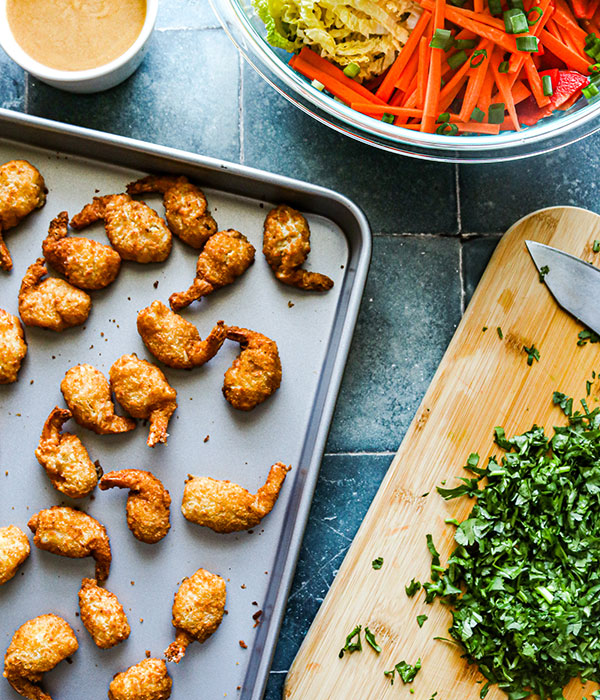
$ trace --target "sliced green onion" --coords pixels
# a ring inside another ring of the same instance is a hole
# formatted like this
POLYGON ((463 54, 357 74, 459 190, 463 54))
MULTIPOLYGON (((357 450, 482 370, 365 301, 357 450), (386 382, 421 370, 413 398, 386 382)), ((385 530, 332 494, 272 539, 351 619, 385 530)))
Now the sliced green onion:
POLYGON ((461 39, 454 41, 454 45, 458 50, 465 49, 471 49, 475 48, 476 44, 476 40, 469 40, 461 39))
POLYGON ((472 52, 474 53, 471 56, 470 62, 470 66, 474 68, 479 67, 484 61, 488 57, 487 50, 483 49, 472 52))
POLYGON ((526 15, 520 9, 514 8, 503 13, 505 28, 506 32, 512 34, 521 34, 529 32, 529 26, 526 15))
POLYGON ((549 96, 553 95, 553 90, 552 81, 550 75, 542 75, 542 81, 543 93, 545 96, 549 96))
POLYGON ((600 63, 595 63, 588 66, 588 71, 593 74, 600 73, 600 63))
POLYGON ((497 16, 502 14, 502 7, 501 0, 488 0, 488 6, 491 14, 497 16))
POLYGON ((452 136, 456 135, 458 132, 458 128, 456 124, 447 122, 441 125, 436 129, 436 133, 438 134, 452 136))
POLYGON ((541 8, 536 6, 530 9, 526 14, 527 21, 529 26, 532 26, 536 24, 542 16, 543 12, 541 8), (535 13, 534 17, 531 17, 532 13, 535 13))
POLYGON ((582 93, 585 98, 589 100, 596 97, 600 94, 600 90, 598 88, 594 83, 590 83, 587 87, 582 88, 582 93))
POLYGON ((468 60, 468 56, 464 50, 461 50, 452 55, 448 57, 447 62, 451 69, 456 69, 462 65, 468 60))
POLYGON ((351 78, 355 78, 360 72, 360 66, 353 62, 346 66, 343 70, 343 72, 347 77, 351 78))
POLYGON ((450 118, 449 112, 442 112, 438 117, 436 121, 436 123, 442 123, 449 122, 450 118))
POLYGON ((587 35, 586 34, 585 43, 586 47, 591 44, 594 43, 597 39, 596 35, 593 32, 587 35))
POLYGON ((466 0, 449 0, 450 4, 457 7, 462 7, 465 3, 466 0))
POLYGON ((488 122, 491 124, 500 124, 504 121, 505 103, 494 103, 489 106, 488 113, 488 122))
POLYGON ((535 36, 529 35, 527 36, 520 36, 516 38, 516 47, 518 51, 533 53, 538 51, 538 38, 535 36))
POLYGON ((385 112, 382 116, 381 121, 382 121, 386 123, 393 124, 394 122, 395 116, 391 114, 385 112))
POLYGON ((499 64, 498 68, 498 72, 501 73, 508 73, 509 71, 509 61, 503 61, 499 64))
POLYGON ((311 81, 311 85, 316 89, 320 91, 324 91, 325 87, 321 82, 315 79, 311 81))
POLYGON ((470 119, 474 121, 481 122, 483 122, 484 116, 485 118, 485 113, 480 109, 477 107, 475 107, 472 112, 470 119))
POLYGON ((518 9, 524 12, 524 5, 523 0, 508 0, 509 7, 513 9, 518 9))
POLYGON ((443 88, 446 83, 445 82, 442 77, 440 80, 440 89, 443 88))
POLYGON ((435 31, 430 42, 429 46, 433 48, 446 50, 452 46, 453 42, 453 38, 450 30, 442 29, 437 28, 435 31))

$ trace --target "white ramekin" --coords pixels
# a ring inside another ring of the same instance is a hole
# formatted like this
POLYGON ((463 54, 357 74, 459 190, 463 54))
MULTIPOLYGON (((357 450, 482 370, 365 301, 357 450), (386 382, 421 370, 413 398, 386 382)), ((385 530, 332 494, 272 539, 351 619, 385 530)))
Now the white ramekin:
POLYGON ((11 59, 36 78, 56 88, 75 93, 86 93, 99 92, 113 87, 128 78, 138 67, 147 53, 147 43, 154 29, 158 8, 158 0, 146 0, 146 17, 141 31, 134 43, 119 57, 108 63, 97 68, 75 71, 67 71, 50 68, 33 59, 22 49, 13 36, 8 23, 6 8, 7 0, 0 0, 0 45, 11 59))

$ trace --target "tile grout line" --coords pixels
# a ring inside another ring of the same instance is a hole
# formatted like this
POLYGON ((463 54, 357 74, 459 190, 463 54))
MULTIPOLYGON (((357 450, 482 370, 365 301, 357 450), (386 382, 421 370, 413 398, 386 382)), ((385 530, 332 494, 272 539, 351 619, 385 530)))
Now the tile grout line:
POLYGON ((455 195, 456 199, 457 219, 457 226, 459 236, 462 232, 462 216, 460 195, 459 172, 459 165, 455 163, 455 195))
POLYGON ((239 78, 238 101, 239 120, 238 118, 239 127, 240 164, 245 164, 245 125, 243 104, 244 94, 244 60, 240 52, 238 52, 239 78))
POLYGON ((459 269, 460 291, 460 303, 461 317, 464 315, 465 311, 466 291, 466 287, 464 269, 464 243, 461 237, 459 240, 459 269))
POLYGON ((324 457, 349 456, 394 456, 396 453, 396 451, 382 450, 384 451, 373 451, 351 452, 324 452, 324 457))

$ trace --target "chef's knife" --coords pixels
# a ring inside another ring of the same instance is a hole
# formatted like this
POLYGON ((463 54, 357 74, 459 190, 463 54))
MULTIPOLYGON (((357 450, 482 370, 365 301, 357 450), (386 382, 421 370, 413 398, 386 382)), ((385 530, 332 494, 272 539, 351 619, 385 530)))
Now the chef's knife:
POLYGON ((563 251, 541 243, 527 240, 525 243, 532 258, 547 287, 559 305, 596 333, 600 334, 600 311, 596 300, 600 299, 600 269, 578 258, 563 251))

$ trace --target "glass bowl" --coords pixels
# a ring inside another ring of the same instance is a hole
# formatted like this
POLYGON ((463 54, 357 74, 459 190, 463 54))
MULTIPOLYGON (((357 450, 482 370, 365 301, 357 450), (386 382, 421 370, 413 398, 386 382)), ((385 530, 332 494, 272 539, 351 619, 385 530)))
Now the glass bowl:
POLYGON ((380 121, 359 113, 313 87, 307 79, 288 66, 290 53, 274 48, 266 41, 264 25, 253 10, 251 0, 210 0, 213 9, 226 32, 245 58, 264 79, 294 105, 322 123, 357 140, 385 150, 423 159, 451 162, 496 162, 522 158, 548 152, 580 140, 600 129, 600 102, 590 105, 582 98, 570 109, 542 120, 536 126, 523 128, 520 132, 502 132, 496 136, 478 135, 448 136, 418 132, 380 121))

